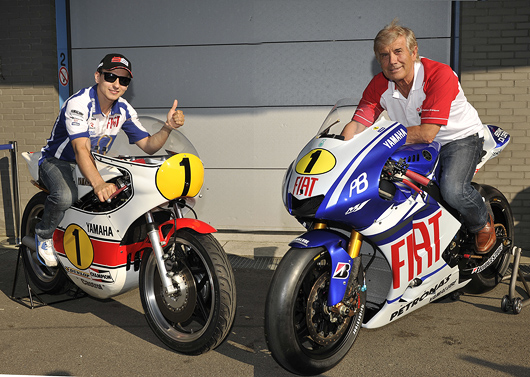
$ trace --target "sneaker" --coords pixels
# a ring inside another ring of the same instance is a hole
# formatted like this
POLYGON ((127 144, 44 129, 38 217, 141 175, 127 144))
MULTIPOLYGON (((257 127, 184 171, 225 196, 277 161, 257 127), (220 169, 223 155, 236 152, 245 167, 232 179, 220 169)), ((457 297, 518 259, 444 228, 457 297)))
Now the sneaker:
POLYGON ((35 239, 37 251, 37 257, 39 261, 49 267, 53 267, 57 266, 56 252, 53 246, 53 239, 44 239, 37 235, 35 235, 35 239))

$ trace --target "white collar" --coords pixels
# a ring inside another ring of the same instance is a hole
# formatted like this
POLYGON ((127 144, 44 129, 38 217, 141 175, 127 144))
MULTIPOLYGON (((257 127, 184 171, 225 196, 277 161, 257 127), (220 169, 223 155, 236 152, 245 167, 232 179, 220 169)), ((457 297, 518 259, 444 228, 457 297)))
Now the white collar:
MULTIPOLYGON (((424 82, 424 72, 423 65, 420 60, 420 62, 414 62, 414 74, 413 83, 409 93, 409 97, 412 92, 416 90, 423 89, 424 82)), ((392 89, 393 93, 392 97, 397 99, 401 98, 405 98, 397 89, 394 81, 390 81, 392 82, 392 89)))

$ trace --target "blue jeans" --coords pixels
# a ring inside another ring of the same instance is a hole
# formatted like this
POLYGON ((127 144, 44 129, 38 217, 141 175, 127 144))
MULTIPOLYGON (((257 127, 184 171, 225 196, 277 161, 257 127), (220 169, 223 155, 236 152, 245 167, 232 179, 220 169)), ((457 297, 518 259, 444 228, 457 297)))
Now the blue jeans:
POLYGON ((54 232, 57 227, 64 216, 64 212, 77 200, 78 194, 74 179, 74 171, 76 164, 72 162, 63 161, 52 157, 44 160, 39 167, 39 178, 50 192, 45 202, 44 211, 41 221, 35 226, 35 233, 46 240, 52 238, 54 232))
POLYGON ((440 182, 441 194, 444 200, 461 214, 465 224, 470 232, 476 233, 486 225, 489 219, 487 208, 482 197, 474 187, 470 184, 473 177, 483 149, 484 139, 479 137, 477 133, 463 139, 453 141, 442 146, 440 153, 441 173, 440 182))

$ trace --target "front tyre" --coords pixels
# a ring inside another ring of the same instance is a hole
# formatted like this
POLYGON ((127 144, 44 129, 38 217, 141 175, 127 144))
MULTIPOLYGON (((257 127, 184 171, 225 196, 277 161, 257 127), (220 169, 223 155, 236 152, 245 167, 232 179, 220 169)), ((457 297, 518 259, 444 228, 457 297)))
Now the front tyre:
POLYGON ((166 272, 171 275, 178 292, 170 295, 164 292, 153 250, 146 250, 142 258, 139 284, 141 300, 148 324, 160 340, 170 348, 180 353, 191 355, 199 355, 217 347, 226 337, 234 321, 236 306, 235 280, 232 268, 222 247, 211 234, 201 234, 189 229, 179 229, 170 243, 165 247, 166 261, 166 272))
POLYGON ((348 353, 360 330, 365 312, 366 294, 356 289, 364 280, 361 266, 355 283, 356 287, 353 299, 355 309, 352 316, 336 314, 327 305, 327 297, 329 289, 331 264, 330 254, 323 248, 303 249, 291 248, 281 261, 273 277, 267 297, 265 311, 265 334, 268 347, 272 355, 279 364, 290 372, 303 375, 314 375, 322 373, 332 368, 348 353))

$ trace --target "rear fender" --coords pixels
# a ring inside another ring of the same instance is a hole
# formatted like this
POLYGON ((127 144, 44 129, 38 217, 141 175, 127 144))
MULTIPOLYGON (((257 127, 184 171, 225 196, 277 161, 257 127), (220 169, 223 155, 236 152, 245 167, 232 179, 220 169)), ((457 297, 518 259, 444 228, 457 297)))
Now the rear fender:
POLYGON ((342 300, 346 291, 353 260, 348 254, 346 249, 349 242, 349 238, 338 232, 330 230, 312 230, 298 237, 288 245, 296 248, 309 248, 324 247, 330 254, 332 263, 330 288, 328 295, 328 306, 334 306, 342 300))

